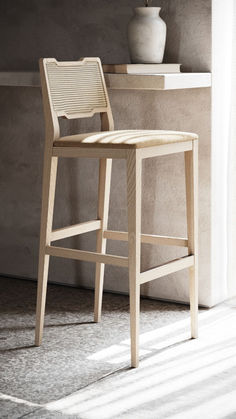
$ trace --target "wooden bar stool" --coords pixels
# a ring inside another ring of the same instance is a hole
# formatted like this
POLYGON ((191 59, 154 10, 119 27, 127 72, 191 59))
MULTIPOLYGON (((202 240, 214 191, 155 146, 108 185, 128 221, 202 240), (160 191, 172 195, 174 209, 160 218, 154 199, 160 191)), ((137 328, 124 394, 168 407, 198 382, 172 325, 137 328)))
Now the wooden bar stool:
POLYGON ((44 160, 41 222, 38 282, 35 345, 41 345, 44 319, 49 261, 50 256, 95 262, 96 264, 94 321, 99 323, 101 316, 104 270, 105 263, 129 268, 131 345, 131 365, 137 368, 139 361, 139 324, 140 302, 140 285, 182 269, 189 268, 190 280, 191 337, 196 338, 198 333, 197 317, 198 313, 198 213, 197 209, 198 191, 198 136, 192 133, 152 130, 128 130, 114 131, 113 119, 101 64, 99 58, 87 58, 74 62, 58 62, 52 58, 40 60, 40 69, 46 129, 44 160), (185 152, 185 162, 188 238, 180 238, 141 234, 141 176, 143 159, 175 153, 185 152), (98 208, 97 219, 90 221, 54 230, 52 228, 58 157, 69 158, 100 158, 98 208), (112 159, 126 159, 127 165, 128 227, 128 232, 107 231, 112 159), (144 272, 140 272, 140 259, 141 243, 162 244, 188 247, 188 256, 170 262, 144 272), (60 137, 58 117, 64 117, 70 119, 94 116, 95 112, 101 115, 101 132, 96 132, 60 137), (96 252, 84 251, 52 246, 50 242, 95 230, 97 231, 97 245, 96 252), (106 239, 128 241, 128 258, 106 254, 106 239))

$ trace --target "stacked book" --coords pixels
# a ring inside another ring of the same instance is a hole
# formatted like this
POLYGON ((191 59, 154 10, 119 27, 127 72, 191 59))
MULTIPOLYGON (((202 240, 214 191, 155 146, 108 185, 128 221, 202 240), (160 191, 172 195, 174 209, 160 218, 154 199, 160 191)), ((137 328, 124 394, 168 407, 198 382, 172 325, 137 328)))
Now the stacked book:
POLYGON ((163 63, 161 64, 105 64, 103 65, 103 69, 104 73, 129 74, 155 74, 176 73, 180 73, 180 68, 181 64, 167 64, 163 63))

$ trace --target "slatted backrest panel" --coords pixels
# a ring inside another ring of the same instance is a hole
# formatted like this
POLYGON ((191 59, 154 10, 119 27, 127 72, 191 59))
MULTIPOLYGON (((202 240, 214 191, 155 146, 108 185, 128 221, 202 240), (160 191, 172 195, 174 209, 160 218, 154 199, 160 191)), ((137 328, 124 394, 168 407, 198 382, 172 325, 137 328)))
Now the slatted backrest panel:
POLYGON ((44 66, 50 102, 51 106, 58 117, 63 116, 69 119, 83 117, 91 116, 95 113, 106 112, 109 106, 109 100, 107 94, 104 78, 101 65, 99 58, 86 58, 81 61, 71 62, 58 62, 54 59, 44 59, 44 66))

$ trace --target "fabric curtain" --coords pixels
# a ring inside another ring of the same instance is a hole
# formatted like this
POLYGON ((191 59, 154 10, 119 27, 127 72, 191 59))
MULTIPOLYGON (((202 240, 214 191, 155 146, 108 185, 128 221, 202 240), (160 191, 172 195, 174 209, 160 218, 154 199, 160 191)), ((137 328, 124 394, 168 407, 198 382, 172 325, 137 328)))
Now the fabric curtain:
POLYGON ((231 88, 229 118, 228 148, 228 172, 227 187, 228 191, 227 208, 227 214, 228 218, 227 227, 227 266, 228 288, 228 295, 232 296, 236 295, 236 1, 233 1, 232 6, 232 16, 230 20, 231 32, 231 58, 230 75, 229 73, 231 88))
POLYGON ((236 294, 236 0, 228 0, 224 3, 220 0, 212 0, 212 135, 211 150, 212 214, 211 229, 212 233, 211 240, 212 257, 211 270, 211 300, 214 305, 236 294))

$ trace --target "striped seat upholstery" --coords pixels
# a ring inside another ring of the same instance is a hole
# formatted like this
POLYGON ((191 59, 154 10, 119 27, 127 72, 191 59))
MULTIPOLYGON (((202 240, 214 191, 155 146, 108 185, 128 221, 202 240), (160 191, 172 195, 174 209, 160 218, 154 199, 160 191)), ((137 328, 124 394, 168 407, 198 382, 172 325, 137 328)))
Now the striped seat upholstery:
POLYGON ((54 146, 61 147, 86 147, 90 146, 94 147, 131 148, 139 148, 162 145, 164 144, 197 140, 198 138, 197 134, 174 131, 152 130, 119 130, 115 131, 109 131, 97 132, 73 135, 60 138, 54 142, 54 146))

